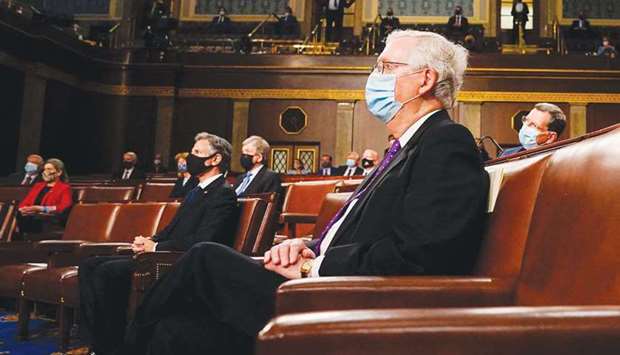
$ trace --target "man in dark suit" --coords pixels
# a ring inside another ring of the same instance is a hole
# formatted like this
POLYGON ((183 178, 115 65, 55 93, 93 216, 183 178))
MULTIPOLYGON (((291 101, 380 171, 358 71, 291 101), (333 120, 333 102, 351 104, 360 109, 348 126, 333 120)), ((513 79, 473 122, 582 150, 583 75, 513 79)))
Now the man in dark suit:
POLYGON ((456 39, 462 40, 465 35, 468 31, 469 27, 468 19, 463 14, 463 10, 461 5, 457 5, 454 10, 454 15, 450 17, 447 25, 448 37, 459 37, 456 39))
POLYGON ((240 197, 250 194, 277 192, 281 197, 281 182, 278 174, 268 169, 265 165, 269 153, 270 147, 267 141, 261 137, 257 136, 249 136, 242 144, 242 154, 240 158, 240 163, 246 172, 238 176, 234 187, 236 194, 240 197))
POLYGON ((320 159, 320 167, 317 173, 317 175, 322 176, 332 176, 336 175, 336 168, 332 166, 332 156, 328 154, 323 154, 320 159))
POLYGON ((293 15, 291 6, 287 6, 284 15, 279 17, 274 14, 278 21, 276 25, 276 34, 286 36, 299 35, 299 24, 297 18, 293 15))
POLYGON ((325 15, 327 24, 326 33, 326 37, 328 41, 333 42, 340 42, 342 38, 342 32, 344 13, 345 8, 349 8, 356 0, 328 0, 324 2, 325 15))
POLYGON ((363 175, 363 169, 358 166, 360 158, 359 153, 352 151, 347 156, 345 165, 339 166, 336 170, 334 175, 339 176, 345 176, 349 177, 359 175, 363 175))
POLYGON ((482 238, 489 181, 478 155, 473 137, 466 128, 451 121, 447 109, 453 106, 467 63, 467 51, 437 34, 429 32, 396 31, 388 39, 386 48, 378 59, 378 68, 370 75, 366 89, 367 104, 372 114, 385 123, 396 139, 383 160, 326 227, 320 237, 308 244, 299 239, 289 240, 272 248, 261 263, 217 244, 203 243, 193 247, 145 297, 129 330, 125 353, 142 354, 149 348, 151 354, 250 353, 255 335, 273 315, 276 288, 284 281, 297 278, 348 275, 466 275, 473 269, 482 238), (391 82, 383 78, 383 74, 390 74, 391 82))
MULTIPOLYGON (((229 168, 232 147, 226 140, 217 136, 201 132, 197 137, 191 153, 187 160, 189 172, 199 180, 198 186, 189 192, 169 225, 152 237, 136 236, 132 248, 136 254, 155 251, 184 251, 201 242, 214 242, 229 246, 233 246, 234 230, 238 221, 238 208, 236 196, 231 186, 226 184, 224 174, 229 168)), ((79 267, 80 307, 81 314, 80 321, 84 338, 91 343, 94 353, 99 354, 114 353, 123 342, 132 274, 135 268, 135 260, 130 256, 89 257, 79 267)))
POLYGON ((529 20, 529 9, 527 5, 521 0, 516 0, 512 7, 511 14, 513 17, 513 35, 514 43, 518 45, 519 39, 519 29, 523 32, 523 37, 525 40, 525 30, 526 24, 529 20))
POLYGON ((27 157, 26 162, 24 166, 24 170, 20 172, 13 173, 6 177, 5 183, 9 185, 17 185, 28 186, 32 185, 37 182, 41 181, 41 177, 40 173, 42 169, 43 165, 43 159, 40 155, 32 154, 27 157))
POLYGON ((388 8, 387 13, 386 11, 386 16, 381 19, 380 30, 381 42, 384 43, 388 35, 395 30, 400 29, 400 23, 399 18, 394 16, 393 8, 388 8))
POLYGON ((227 34, 232 32, 232 23, 230 19, 226 14, 226 10, 224 7, 220 7, 218 16, 213 17, 212 21, 209 27, 210 32, 214 34, 227 34))
POLYGON ((144 171, 137 167, 138 157, 136 153, 129 151, 123 154, 122 167, 118 170, 112 175, 112 179, 116 181, 144 180, 147 177, 144 171))
POLYGON ((503 150, 499 157, 503 157, 515 154, 528 149, 532 149, 540 146, 553 143, 559 140, 559 136, 561 135, 566 125, 566 117, 561 108, 556 105, 548 103, 537 103, 534 107, 528 114, 522 118, 522 125, 519 131, 519 146, 503 150))

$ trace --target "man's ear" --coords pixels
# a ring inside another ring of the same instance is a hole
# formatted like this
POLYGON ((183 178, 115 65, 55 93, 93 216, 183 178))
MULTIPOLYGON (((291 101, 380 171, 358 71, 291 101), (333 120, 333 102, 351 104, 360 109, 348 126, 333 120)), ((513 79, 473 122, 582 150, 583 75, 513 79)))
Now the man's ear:
POLYGON ((263 154, 262 153, 258 153, 255 155, 257 158, 257 163, 262 163, 264 160, 263 154))
POLYGON ((424 82, 421 84, 419 92, 422 96, 430 92, 435 86, 438 80, 438 75, 436 71, 430 69, 426 69, 424 72, 424 82))
POLYGON ((546 136, 543 141, 539 144, 548 144, 556 142, 558 140, 558 136, 556 132, 552 131, 548 131, 544 133, 546 136))

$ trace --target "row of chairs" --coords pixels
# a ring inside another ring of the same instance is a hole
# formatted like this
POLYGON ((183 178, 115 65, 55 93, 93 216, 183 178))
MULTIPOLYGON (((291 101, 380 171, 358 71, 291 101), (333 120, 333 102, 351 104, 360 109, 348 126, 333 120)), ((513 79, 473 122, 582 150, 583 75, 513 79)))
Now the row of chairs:
MULTIPOLYGON (((72 312, 79 304, 79 295, 77 282, 78 264, 84 258, 97 255, 114 255, 128 252, 134 236, 139 235, 149 236, 162 229, 171 221, 179 206, 177 202, 151 202, 130 204, 116 203, 78 204, 71 211, 66 228, 60 240, 45 240, 34 244, 12 243, 4 243, 0 248, 0 287, 0 296, 17 299, 19 316, 18 336, 24 339, 28 337, 28 322, 32 302, 42 302, 56 305, 61 337, 61 351, 66 349, 69 339, 72 312)), ((275 194, 262 194, 239 199, 241 212, 233 247, 238 251, 247 255, 260 255, 272 245, 277 211, 275 194)), ((134 279, 132 302, 132 309, 139 302, 147 280, 163 270, 160 264, 158 272, 151 275, 140 271, 144 266, 138 267, 134 279)), ((164 257, 172 255, 178 257, 182 253, 168 253, 159 252, 137 258, 139 264, 151 264, 155 257, 164 257)))

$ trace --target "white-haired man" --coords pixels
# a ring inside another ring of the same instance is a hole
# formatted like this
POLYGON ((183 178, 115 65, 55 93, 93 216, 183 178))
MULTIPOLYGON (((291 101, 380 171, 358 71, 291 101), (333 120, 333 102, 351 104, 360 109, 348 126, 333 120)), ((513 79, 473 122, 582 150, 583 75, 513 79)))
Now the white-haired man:
POLYGON ((122 167, 112 174, 112 179, 118 181, 143 180, 146 178, 146 174, 137 166, 138 160, 138 155, 134 152, 128 151, 123 154, 122 161, 122 167))
POLYGON ((518 153, 525 150, 531 149, 558 141, 559 137, 562 133, 566 125, 566 117, 561 108, 556 105, 548 103, 537 103, 534 107, 528 114, 522 118, 522 125, 519 131, 519 138, 520 146, 506 149, 501 153, 500 157, 504 157, 510 155, 518 153))
POLYGON ((284 242, 267 252, 262 264, 226 248, 208 243, 193 247, 167 276, 155 284, 136 314, 127 345, 127 353, 141 354, 150 349, 162 354, 175 352, 187 354, 212 353, 250 354, 255 335, 273 315, 276 288, 284 281, 297 278, 345 275, 450 275, 470 273, 477 257, 486 207, 488 178, 481 164, 473 137, 467 129, 451 121, 445 109, 452 107, 467 64, 467 51, 434 33, 411 31, 396 31, 388 37, 387 44, 367 82, 366 93, 368 109, 385 124, 396 139, 383 160, 326 227, 319 238, 308 244, 298 239, 284 242), (194 307, 201 313, 183 314, 175 310, 189 298, 198 301, 194 307))
POLYGON ((234 188, 238 196, 241 197, 251 194, 275 192, 281 194, 281 182, 278 174, 270 170, 265 166, 270 149, 270 145, 266 140, 259 136, 249 136, 242 144, 242 153, 240 159, 240 163, 246 172, 238 176, 234 188))

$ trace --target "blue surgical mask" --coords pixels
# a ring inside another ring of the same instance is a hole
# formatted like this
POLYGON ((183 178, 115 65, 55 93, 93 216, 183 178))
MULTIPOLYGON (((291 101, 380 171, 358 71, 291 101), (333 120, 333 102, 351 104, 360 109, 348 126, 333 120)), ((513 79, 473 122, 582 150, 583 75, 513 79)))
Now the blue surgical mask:
POLYGON ((347 159, 346 161, 346 165, 349 167, 354 167, 356 165, 356 161, 353 159, 347 159))
POLYGON ((187 164, 185 163, 178 163, 177 168, 179 173, 180 172, 187 172, 187 164))
POLYGON ((397 101, 395 98, 395 87, 398 76, 394 74, 382 74, 376 71, 373 71, 368 78, 365 91, 367 106, 370 112, 379 120, 386 124, 392 120, 405 104, 421 96, 420 94, 411 98, 402 103, 397 101))
POLYGON ((538 146, 537 139, 538 135, 540 134, 537 128, 529 126, 524 124, 521 128, 519 132, 519 140, 522 146, 526 149, 530 149, 534 148, 538 146))
POLYGON ((31 162, 27 162, 25 165, 24 169, 26 173, 27 174, 32 175, 38 172, 38 165, 35 164, 31 162))

